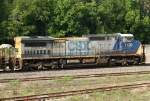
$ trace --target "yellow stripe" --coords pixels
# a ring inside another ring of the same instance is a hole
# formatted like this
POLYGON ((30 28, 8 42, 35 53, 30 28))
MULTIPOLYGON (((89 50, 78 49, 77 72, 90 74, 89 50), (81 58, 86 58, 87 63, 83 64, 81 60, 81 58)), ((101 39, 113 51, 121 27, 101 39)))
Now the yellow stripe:
POLYGON ((136 54, 141 54, 142 52, 142 46, 140 45, 138 50, 136 54))

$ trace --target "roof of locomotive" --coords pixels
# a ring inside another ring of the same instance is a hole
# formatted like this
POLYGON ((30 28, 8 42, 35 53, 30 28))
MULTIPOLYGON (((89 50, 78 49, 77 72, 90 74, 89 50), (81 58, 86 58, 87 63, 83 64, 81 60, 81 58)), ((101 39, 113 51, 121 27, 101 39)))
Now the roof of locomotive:
POLYGON ((64 40, 71 39, 88 39, 85 37, 66 37, 62 38, 53 38, 56 39, 66 39, 64 40))
POLYGON ((52 37, 48 36, 16 36, 22 39, 26 39, 29 38, 33 39, 40 38, 47 38, 54 39, 52 37))
POLYGON ((133 34, 121 34, 119 35, 123 37, 128 36, 129 38, 129 36, 133 37, 133 34))
POLYGON ((101 37, 106 36, 117 36, 121 33, 116 33, 118 34, 92 34, 82 35, 82 37, 92 37, 103 36, 101 37))
POLYGON ((15 41, 19 38, 22 42, 27 41, 31 41, 29 42, 36 41, 53 41, 55 39, 49 36, 18 36, 14 38, 15 41))
POLYGON ((119 35, 124 37, 125 36, 133 36, 133 34, 126 34, 116 33, 114 34, 94 34, 82 35, 82 37, 98 37, 111 36, 119 36, 119 35))

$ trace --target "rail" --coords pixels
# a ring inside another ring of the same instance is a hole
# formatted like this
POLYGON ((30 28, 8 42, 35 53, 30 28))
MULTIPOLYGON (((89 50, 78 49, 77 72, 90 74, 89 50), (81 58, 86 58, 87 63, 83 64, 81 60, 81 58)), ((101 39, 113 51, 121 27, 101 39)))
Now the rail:
POLYGON ((53 98, 60 98, 64 97, 77 95, 82 94, 87 94, 91 93, 98 92, 110 91, 120 89, 131 89, 143 87, 147 86, 145 87, 150 87, 150 83, 142 83, 140 84, 134 84, 128 85, 116 86, 104 87, 91 89, 81 90, 74 91, 62 92, 55 93, 45 94, 40 95, 26 96, 20 97, 8 98, 0 99, 2 101, 19 101, 21 100, 26 101, 33 100, 31 101, 38 100, 49 100, 53 98))
POLYGON ((34 81, 45 80, 52 80, 60 78, 60 79, 64 77, 71 77, 75 79, 80 78, 84 78, 99 77, 114 76, 121 76, 128 75, 143 74, 150 74, 150 71, 140 71, 136 72, 127 72, 113 73, 109 73, 95 74, 81 75, 67 76, 58 76, 44 77, 40 77, 26 78, 11 79, 0 79, 0 83, 6 83, 10 82, 14 80, 16 80, 20 82, 34 81))

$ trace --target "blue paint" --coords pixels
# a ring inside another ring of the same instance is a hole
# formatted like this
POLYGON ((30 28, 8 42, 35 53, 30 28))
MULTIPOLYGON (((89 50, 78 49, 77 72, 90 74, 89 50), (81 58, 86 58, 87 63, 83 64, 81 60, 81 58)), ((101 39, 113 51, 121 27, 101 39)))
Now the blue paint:
POLYGON ((119 36, 113 48, 113 50, 118 51, 120 51, 121 54, 136 54, 136 52, 137 52, 139 48, 141 43, 139 41, 135 40, 134 40, 130 42, 122 42, 122 38, 123 37, 119 36))

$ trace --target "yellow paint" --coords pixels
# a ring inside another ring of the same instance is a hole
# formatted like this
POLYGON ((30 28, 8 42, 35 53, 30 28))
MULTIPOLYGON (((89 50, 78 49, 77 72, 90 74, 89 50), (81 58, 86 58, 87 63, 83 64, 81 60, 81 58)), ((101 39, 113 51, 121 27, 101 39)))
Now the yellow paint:
POLYGON ((16 52, 16 56, 19 57, 20 57, 22 53, 22 49, 21 38, 20 37, 16 37, 14 38, 15 44, 15 48, 19 49, 18 50, 18 52, 16 52))
POLYGON ((141 55, 142 53, 142 46, 140 44, 140 46, 136 54, 137 54, 141 55))

